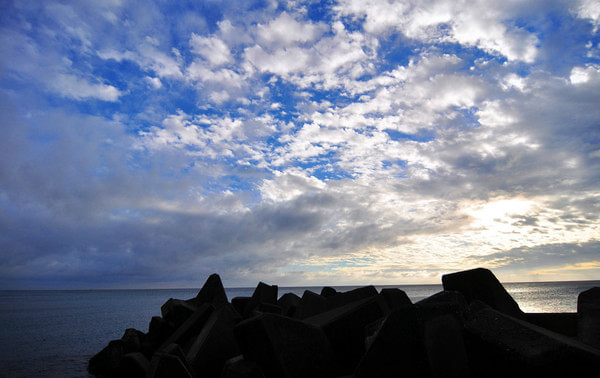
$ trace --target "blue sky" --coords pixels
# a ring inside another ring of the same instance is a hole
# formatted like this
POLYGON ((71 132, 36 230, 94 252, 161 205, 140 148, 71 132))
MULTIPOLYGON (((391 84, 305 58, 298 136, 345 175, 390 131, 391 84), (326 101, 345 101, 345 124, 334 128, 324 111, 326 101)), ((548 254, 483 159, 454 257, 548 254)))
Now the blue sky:
POLYGON ((583 280, 600 278, 600 3, 593 0, 571 1, 206 1, 182 2, 100 1, 3 1, 0 13, 0 283, 3 288, 97 288, 198 287, 213 271, 220 274, 226 286, 254 286, 259 280, 284 285, 439 283, 443 273, 480 266, 491 268, 503 281, 583 280))

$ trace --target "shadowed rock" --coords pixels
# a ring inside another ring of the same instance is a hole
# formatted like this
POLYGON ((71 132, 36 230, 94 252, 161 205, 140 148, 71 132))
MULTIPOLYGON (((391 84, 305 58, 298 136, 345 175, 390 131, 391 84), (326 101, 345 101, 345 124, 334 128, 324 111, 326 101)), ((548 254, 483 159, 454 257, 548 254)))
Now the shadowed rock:
POLYGON ((241 353, 234 336, 233 330, 237 321, 241 319, 239 315, 232 306, 227 304, 213 312, 201 331, 192 343, 185 357, 189 362, 196 375, 206 377, 219 377, 221 371, 225 363, 225 361, 241 353))
POLYGON ((125 332, 121 339, 123 342, 124 353, 127 354, 127 353, 140 352, 142 349, 142 342, 145 336, 142 332, 132 328, 130 328, 125 330, 125 332))
POLYGON ((578 336, 581 341, 594 347, 600 349, 600 287, 594 287, 579 294, 577 303, 578 325, 578 336))
POLYGON ((282 309, 279 305, 268 303, 260 303, 256 309, 254 310, 254 314, 266 313, 270 313, 277 314, 281 315, 282 311, 282 309))
POLYGON ((121 376, 125 377, 138 378, 142 378, 146 376, 149 370, 150 366, 150 362, 140 351, 135 353, 129 353, 124 355, 121 361, 119 369, 121 376))
POLYGON ((242 356, 238 356, 227 361, 220 378, 264 378, 264 374, 258 365, 254 362, 245 360, 242 356))
POLYGON ((367 325, 385 316, 387 308, 383 299, 378 296, 363 299, 305 319, 307 323, 313 324, 322 328, 330 342, 334 351, 340 374, 347 374, 352 373, 365 351, 365 329, 367 325))
POLYGON ((211 305, 205 303, 198 308, 189 318, 169 336, 158 349, 160 352, 168 346, 173 343, 177 344, 183 347, 189 341, 199 333, 213 311, 214 307, 211 305))
POLYGON ((150 364, 146 378, 195 378, 183 355, 178 345, 173 344, 163 350, 165 351, 155 353, 150 362, 150 364))
POLYGON ((185 322, 188 317, 196 311, 196 306, 193 305, 182 300, 171 298, 161 306, 161 312, 163 319, 167 320, 167 321, 172 323, 176 328, 185 322))
POLYGON ((234 328, 236 339, 242 351, 245 360, 252 361, 259 365, 267 378, 322 377, 330 377, 331 359, 330 345, 323 331, 318 327, 296 320, 273 314, 262 314, 241 322, 234 328))
POLYGON ((333 296, 337 294, 337 292, 334 288, 326 286, 324 287, 323 287, 320 293, 321 296, 325 297, 329 297, 333 296))
POLYGON ((344 292, 336 292, 334 289, 330 290, 321 290, 328 294, 326 296, 317 294, 311 291, 306 290, 303 295, 297 310, 295 314, 295 318, 300 319, 305 319, 319 314, 360 300, 378 295, 378 293, 374 286, 367 286, 344 292))
POLYGON ((525 321, 558 333, 571 337, 577 337, 578 331, 577 332, 578 324, 577 313, 525 313, 525 321))
POLYGON ((146 357, 150 358, 156 349, 173 333, 175 329, 173 325, 168 323, 167 321, 157 316, 153 316, 149 324, 149 330, 142 343, 142 351, 146 357))
POLYGON ((600 364, 600 352, 576 340, 534 325, 502 313, 488 306, 482 302, 476 301, 470 305, 470 314, 465 323, 465 327, 467 334, 467 346, 473 372, 478 376, 501 377, 519 375, 525 377, 596 377, 598 373, 597 368, 600 364))
POLYGON ((171 343, 165 347, 155 353, 155 355, 162 355, 166 354, 175 356, 182 361, 185 368, 193 374, 191 367, 189 365, 183 349, 179 344, 175 343, 171 343))
POLYGON ((289 317, 294 317, 297 310, 300 304, 301 298, 293 293, 286 293, 280 298, 277 303, 281 308, 281 315, 289 317))
POLYGON ((243 317, 248 317, 260 304, 265 303, 269 304, 276 305, 277 301, 278 287, 277 285, 268 285, 260 281, 255 289, 253 294, 245 309, 244 308, 243 317))
POLYGON ((385 301, 389 309, 392 310, 398 307, 405 306, 409 306, 413 304, 407 294, 403 290, 396 288, 385 288, 381 290, 380 294, 385 301))
POLYGON ((461 324, 453 314, 447 314, 431 318, 425 321, 424 334, 424 343, 427 354, 431 376, 436 378, 449 377, 462 377, 466 378, 471 377, 471 373, 463 337, 463 328, 461 324))
POLYGON ((369 348, 380 329, 382 325, 386 319, 387 318, 383 317, 371 323, 370 323, 365 326, 365 346, 367 350, 369 348))
POLYGON ((220 277, 218 274, 211 274, 199 292, 196 297, 190 300, 191 303, 197 306, 203 303, 208 303, 212 304, 216 308, 218 308, 229 303, 227 296, 220 277))
POLYGON ((250 302, 251 301, 251 297, 234 297, 231 302, 232 305, 240 315, 244 314, 246 308, 250 302))
POLYGON ((108 377, 117 375, 119 366, 124 353, 123 340, 111 340, 105 348, 91 358, 88 364, 88 372, 97 376, 106 376, 108 377))
POLYGON ((452 315, 462 324, 464 316, 468 309, 468 304, 464 296, 459 291, 442 291, 420 301, 415 304, 420 310, 421 318, 428 319, 443 315, 452 315))
POLYGON ((306 290, 303 294, 297 309, 295 313, 294 317, 298 319, 304 319, 326 311, 327 307, 327 298, 308 290, 306 290))
POLYGON ((469 302, 476 300, 480 300, 495 309, 506 314, 519 318, 524 318, 524 314, 520 309, 516 302, 505 289, 490 270, 481 268, 469 270, 443 275, 442 280, 444 290, 461 292, 469 302))
POLYGON ((326 298, 326 306, 327 310, 331 310, 360 300, 373 297, 378 295, 377 289, 373 286, 369 285, 345 292, 339 292, 326 298))
POLYGON ((383 378, 402 377, 429 377, 427 357, 422 338, 422 327, 418 315, 418 310, 414 307, 400 307, 392 311, 385 319, 367 351, 362 358, 354 373, 354 378, 364 378, 379 377, 383 378))

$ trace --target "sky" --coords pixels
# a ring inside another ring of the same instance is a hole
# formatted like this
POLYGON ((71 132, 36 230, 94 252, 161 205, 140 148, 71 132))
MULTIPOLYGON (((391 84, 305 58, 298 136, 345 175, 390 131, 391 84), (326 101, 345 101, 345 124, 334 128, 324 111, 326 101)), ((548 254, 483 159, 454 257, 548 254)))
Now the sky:
POLYGON ((210 273, 218 273, 227 287, 254 286, 260 281, 283 286, 440 283, 441 274, 477 267, 488 267, 504 282, 600 279, 600 4, 597 0, 465 1, 460 0, 220 1, 2 1, 0 9, 0 286, 5 289, 156 288, 200 287, 210 273))

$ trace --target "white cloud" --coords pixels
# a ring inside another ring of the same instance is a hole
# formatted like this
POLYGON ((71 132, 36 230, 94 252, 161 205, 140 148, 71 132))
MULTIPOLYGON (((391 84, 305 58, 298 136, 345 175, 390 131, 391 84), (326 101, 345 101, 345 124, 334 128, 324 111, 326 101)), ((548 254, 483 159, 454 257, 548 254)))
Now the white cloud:
POLYGON ((425 54, 418 60, 413 60, 405 67, 400 67, 390 72, 385 72, 368 81, 352 87, 352 91, 360 93, 367 90, 370 94, 344 107, 336 108, 328 108, 324 111, 312 113, 308 118, 318 124, 335 127, 348 127, 356 129, 363 129, 367 127, 374 127, 380 130, 390 129, 410 134, 415 133, 420 129, 429 128, 441 117, 447 116, 444 112, 453 107, 468 109, 476 105, 487 89, 485 84, 478 78, 454 72, 461 67, 462 61, 454 55, 439 55, 425 54))
POLYGON ((59 23, 65 33, 74 39, 79 41, 84 49, 89 49, 92 43, 91 40, 91 32, 90 28, 81 18, 77 12, 72 6, 68 5, 52 3, 47 3, 45 6, 45 11, 48 15, 59 23))
POLYGON ((478 79, 461 75, 439 75, 432 78, 426 85, 426 93, 424 96, 429 105, 433 110, 437 111, 454 106, 456 107, 467 108, 474 106, 477 100, 483 92, 482 85, 478 79))
POLYGON ((148 132, 140 132, 141 140, 137 143, 137 147, 143 147, 151 149, 158 149, 178 147, 193 146, 200 148, 205 146, 202 129, 190 122, 190 116, 181 111, 176 114, 170 115, 162 121, 162 127, 153 126, 148 132))
POLYGON ((309 176, 304 172, 291 169, 285 172, 275 171, 274 178, 267 180, 263 180, 260 186, 260 190, 262 198, 268 201, 279 202, 284 202, 292 200, 307 193, 314 192, 318 192, 326 188, 326 184, 317 178, 309 176))
POLYGON ((159 77, 171 78, 179 78, 183 77, 180 66, 180 62, 176 59, 150 45, 141 45, 138 50, 140 59, 135 61, 143 68, 154 71, 159 77))
POLYGON ((207 67, 204 61, 198 59, 194 61, 186 68, 185 73, 186 80, 195 86, 203 100, 209 103, 220 104, 234 101, 243 104, 248 104, 248 97, 259 95, 260 91, 252 87, 253 82, 246 72, 240 73, 235 71, 235 67, 230 68, 216 67, 207 67))
POLYGON ((526 79, 514 73, 509 73, 511 74, 506 75, 503 80, 501 84, 504 90, 509 90, 514 88, 522 92, 526 92, 527 88, 526 79))
POLYGON ((245 83, 245 78, 239 74, 229 69, 224 68, 213 70, 206 68, 202 62, 194 61, 187 69, 187 77, 192 80, 198 80, 206 82, 214 82, 226 87, 232 87, 241 88, 245 83))
POLYGON ((353 70, 348 68, 344 69, 343 68, 356 62, 360 62, 376 56, 374 52, 377 47, 377 40, 368 38, 359 33, 353 33, 346 31, 341 22, 335 22, 332 26, 334 33, 334 38, 323 38, 315 47, 321 57, 323 57, 322 64, 322 69, 324 72, 331 73, 341 68, 345 72, 350 73, 353 78, 358 77, 369 69, 358 70, 353 76, 353 70))
MULTIPOLYGON (((13 32, 0 33, 0 43, 5 53, 0 59, 0 63, 4 71, 15 73, 17 78, 21 77, 22 79, 41 84, 44 89, 59 94, 64 97, 77 100, 96 99, 112 102, 117 101, 123 93, 116 86, 105 84, 103 79, 87 73, 78 67, 74 67, 73 62, 40 42, 27 36, 25 32, 11 31, 13 32)), ((76 17, 72 13, 68 16, 76 17)))
POLYGON ((305 46, 296 39, 289 39, 289 44, 282 47, 265 47, 258 45, 246 48, 244 54, 245 58, 257 69, 262 72, 270 72, 281 76, 295 84, 305 88, 315 84, 325 89, 329 89, 341 86, 351 85, 351 81, 367 73, 372 72, 374 68, 371 62, 376 56, 375 50, 378 45, 376 38, 368 38, 359 33, 351 33, 346 30, 341 22, 337 22, 332 25, 333 36, 326 36, 317 41, 313 45, 305 46), (350 80, 344 77, 349 76, 350 80))
POLYGON ((234 24, 230 19, 226 18, 218 22, 217 21, 218 31, 215 35, 224 42, 230 49, 236 47, 246 44, 250 44, 254 42, 253 35, 249 31, 243 22, 234 24))
POLYGON ((311 22, 302 23, 297 21, 286 12, 282 12, 276 19, 272 20, 266 25, 261 24, 257 25, 256 30, 259 43, 270 48, 282 48, 299 43, 301 44, 314 42, 327 30, 327 26, 323 24, 315 24, 311 22))
POLYGON ((254 165, 264 167, 267 154, 262 140, 272 134, 279 127, 278 122, 268 115, 248 119, 227 117, 229 116, 215 117, 203 116, 193 117, 180 110, 175 114, 168 115, 162 122, 160 126, 152 126, 149 131, 140 132, 140 138, 134 146, 138 149, 145 149, 152 152, 156 152, 168 150, 180 155, 193 157, 197 159, 218 160, 225 157, 234 159, 236 163, 245 166, 249 165, 249 160, 254 165))
POLYGON ((351 15, 357 18, 366 17, 363 27, 367 32, 379 34, 385 32, 387 29, 397 27, 406 17, 406 13, 410 11, 411 5, 406 2, 394 2, 373 0, 369 1, 355 0, 345 0, 340 2, 333 9, 343 15, 351 15))
POLYGON ((507 27, 504 21, 514 17, 519 8, 512 9, 496 2, 484 1, 449 1, 423 2, 419 1, 403 2, 344 0, 334 8, 340 15, 358 18, 365 17, 364 28, 368 33, 381 34, 396 29, 408 37, 427 43, 443 41, 455 42, 469 46, 475 46, 493 54, 501 54, 509 60, 532 62, 536 58, 538 38, 534 35, 517 26, 507 27))
POLYGON ((232 58, 229 48, 221 39, 214 37, 203 37, 193 33, 190 42, 193 52, 201 56, 213 66, 219 66, 231 62, 232 58))
POLYGON ((245 50, 245 56, 258 70, 265 72, 271 72, 283 76, 292 73, 307 71, 311 65, 311 54, 308 50, 297 47, 284 48, 276 50, 273 54, 268 53, 261 47, 257 45, 245 50))
POLYGON ((97 55, 102 59, 107 60, 111 59, 120 62, 124 60, 130 60, 134 61, 138 58, 136 54, 130 51, 119 52, 113 49, 104 49, 106 50, 97 51, 97 55))
POLYGON ((581 18, 590 20, 594 26, 594 32, 595 34, 600 26, 600 3, 595 0, 578 0, 574 5, 577 16, 581 18))
POLYGON ((498 53, 505 56, 509 61, 516 60, 518 61, 533 62, 537 54, 538 37, 522 29, 515 27, 508 29, 503 22, 503 18, 509 18, 497 10, 488 10, 489 3, 473 7, 468 4, 460 4, 470 10, 466 12, 455 9, 455 19, 451 22, 452 26, 451 38, 462 44, 470 46, 476 46, 491 54, 498 53))
POLYGON ((159 89, 162 87, 162 83, 159 78, 146 76, 145 79, 148 84, 155 89, 159 89))
POLYGON ((209 98, 213 103, 220 104, 226 101, 230 100, 230 95, 227 91, 223 90, 220 91, 216 90, 218 91, 213 91, 209 94, 209 98))
POLYGON ((123 51, 119 51, 112 49, 106 49, 97 51, 97 55, 101 58, 107 60, 111 59, 120 62, 124 60, 132 61, 145 71, 151 71, 156 74, 159 78, 182 78, 181 63, 177 54, 177 50, 172 51, 174 57, 158 49, 153 44, 146 41, 138 47, 138 51, 133 51, 127 50, 123 51))
POLYGON ((478 118, 479 123, 484 126, 493 128, 507 126, 513 124, 517 121, 516 117, 512 115, 510 109, 503 108, 504 104, 497 101, 485 101, 480 106, 476 114, 478 118))
POLYGON ((66 97, 72 98, 77 100, 92 99, 96 99, 113 102, 118 100, 118 99, 122 94, 118 89, 113 86, 100 83, 96 84, 91 83, 85 79, 79 78, 73 75, 63 74, 57 74, 49 83, 51 89, 66 97))
POLYGON ((156 47, 160 46, 160 41, 157 39, 150 36, 146 36, 145 39, 145 41, 156 47))
POLYGON ((569 79, 571 83, 575 85, 577 84, 581 84, 589 82, 591 80, 600 80, 600 66, 591 64, 584 67, 579 67, 581 66, 574 67, 571 71, 569 79))

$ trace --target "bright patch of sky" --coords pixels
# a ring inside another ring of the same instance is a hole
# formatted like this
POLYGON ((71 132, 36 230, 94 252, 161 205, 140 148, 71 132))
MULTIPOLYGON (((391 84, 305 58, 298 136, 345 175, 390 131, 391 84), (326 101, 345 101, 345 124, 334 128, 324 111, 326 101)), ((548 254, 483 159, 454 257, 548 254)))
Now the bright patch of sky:
POLYGON ((218 272, 227 286, 252 286, 261 280, 283 285, 439 283, 441 273, 482 266, 491 268, 505 281, 597 279, 600 272, 600 10, 597 1, 390 1, 378 0, 302 1, 202 1, 170 3, 117 0, 97 2, 4 2, 0 16, 0 283, 6 288, 149 287, 186 283, 192 287, 201 285, 209 273, 218 272))

